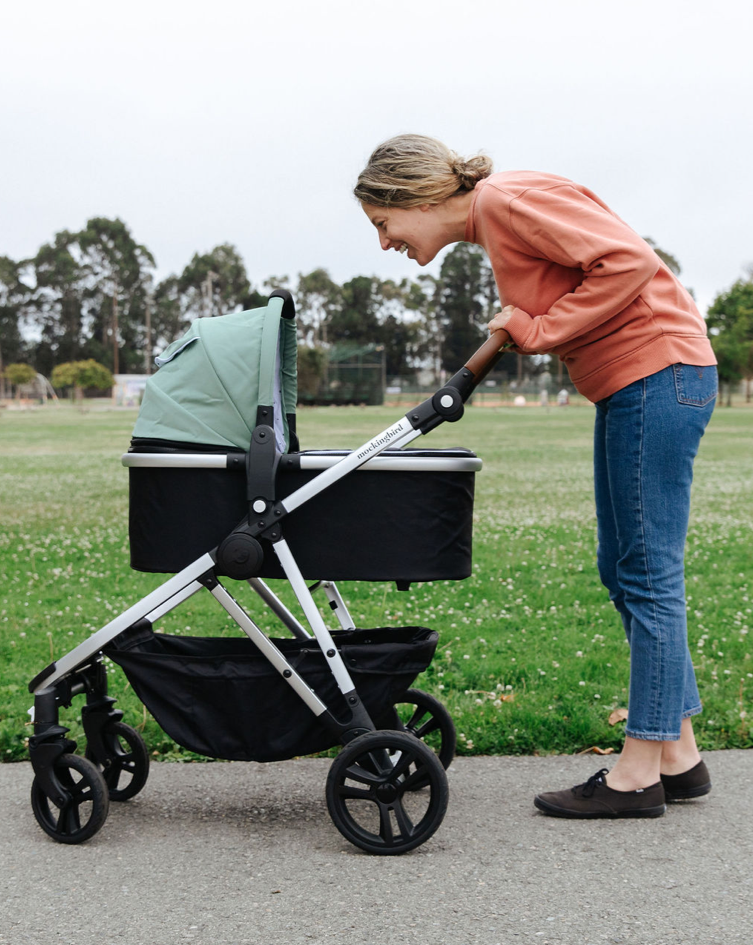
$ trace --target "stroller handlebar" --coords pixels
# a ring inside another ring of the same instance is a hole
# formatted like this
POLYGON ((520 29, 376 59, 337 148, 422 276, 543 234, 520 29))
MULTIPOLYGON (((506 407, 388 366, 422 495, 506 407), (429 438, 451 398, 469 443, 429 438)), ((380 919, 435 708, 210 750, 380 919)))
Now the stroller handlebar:
POLYGON ((465 364, 465 368, 473 374, 472 391, 486 376, 498 362, 506 347, 510 345, 511 339, 509 333, 503 329, 498 329, 483 343, 465 364))
POLYGON ((463 416, 465 403, 479 384, 494 367, 511 341, 509 333, 500 328, 475 352, 460 371, 447 381, 446 385, 405 416, 413 428, 425 434, 443 422, 455 422, 463 416))

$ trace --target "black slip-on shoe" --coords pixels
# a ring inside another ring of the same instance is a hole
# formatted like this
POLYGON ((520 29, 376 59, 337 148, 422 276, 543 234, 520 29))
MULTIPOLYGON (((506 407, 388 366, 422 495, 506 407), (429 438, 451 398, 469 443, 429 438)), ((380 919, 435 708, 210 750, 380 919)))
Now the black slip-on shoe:
POLYGON ((711 790, 712 785, 709 772, 703 760, 682 774, 674 775, 661 774, 661 778, 667 801, 671 802, 675 801, 695 798, 707 795, 711 790))
POLYGON ((601 769, 586 782, 567 790, 545 793, 535 797, 534 805, 546 815, 570 818, 592 819, 597 818, 660 817, 666 810, 664 787, 660 781, 646 788, 633 791, 620 791, 610 788, 606 782, 607 769, 601 769))

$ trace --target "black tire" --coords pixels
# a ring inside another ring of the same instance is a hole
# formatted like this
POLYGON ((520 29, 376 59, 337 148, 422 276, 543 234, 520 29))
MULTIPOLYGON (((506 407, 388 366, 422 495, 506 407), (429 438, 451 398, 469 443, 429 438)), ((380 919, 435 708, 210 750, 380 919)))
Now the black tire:
POLYGON ((86 758, 100 766, 108 791, 110 800, 118 802, 126 801, 137 794, 145 785, 149 772, 149 755, 143 739, 139 732, 126 724, 118 721, 109 724, 103 734, 103 741, 108 756, 104 763, 94 757, 88 747, 86 751, 86 758))
POLYGON ((446 812, 449 796, 446 774, 434 751, 417 738, 405 732, 384 730, 366 733, 348 743, 333 762, 327 778, 326 797, 329 812, 336 827, 347 840, 366 852, 379 855, 398 855, 414 849, 431 837, 440 825, 446 812))
POLYGON ((36 776, 32 784, 31 793, 32 809, 39 825, 51 838, 61 843, 78 844, 90 839, 104 825, 109 809, 109 797, 104 779, 98 768, 89 760, 73 754, 62 754, 55 763, 54 772, 69 798, 60 809, 49 799, 41 788, 36 776))
POLYGON ((406 732, 418 738, 434 751, 445 769, 449 768, 455 756, 456 744, 456 731, 451 715, 442 703, 433 696, 418 689, 409 689, 394 705, 385 725, 379 727, 406 732))

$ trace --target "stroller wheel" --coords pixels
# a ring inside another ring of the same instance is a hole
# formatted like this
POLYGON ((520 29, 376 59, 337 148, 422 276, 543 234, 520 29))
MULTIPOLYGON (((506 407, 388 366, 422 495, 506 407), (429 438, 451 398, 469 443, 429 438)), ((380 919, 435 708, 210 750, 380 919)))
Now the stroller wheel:
POLYGON ((367 852, 382 855, 398 855, 416 848, 432 836, 442 822, 447 808, 449 793, 446 774, 434 751, 417 738, 405 732, 384 730, 365 733, 348 743, 333 762, 327 779, 326 790, 327 805, 334 824, 347 840, 367 852), (427 788, 420 792, 416 787, 427 788))
POLYGON ((456 741, 456 731, 451 715, 442 703, 433 696, 418 689, 409 689, 395 704, 383 727, 406 732, 420 739, 434 751, 445 769, 449 767, 455 755, 456 741))
POLYGON ((102 773, 107 786, 110 800, 121 802, 135 796, 145 785, 149 771, 149 755, 145 744, 139 732, 120 721, 109 724, 103 734, 102 740, 107 752, 107 757, 103 759, 96 758, 91 750, 87 747, 85 757, 101 767, 102 773))
POLYGON ((75 844, 89 840, 105 823, 109 807, 109 800, 103 776, 93 763, 77 755, 63 754, 55 761, 54 774, 68 795, 66 802, 59 808, 45 795, 36 776, 32 784, 31 795, 32 809, 39 825, 51 837, 60 843, 75 844))

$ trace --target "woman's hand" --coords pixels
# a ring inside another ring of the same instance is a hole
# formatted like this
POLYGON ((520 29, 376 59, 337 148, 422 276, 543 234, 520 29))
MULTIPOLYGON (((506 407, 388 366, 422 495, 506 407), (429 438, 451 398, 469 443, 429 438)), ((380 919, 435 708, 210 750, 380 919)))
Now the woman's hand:
POLYGON ((510 305, 506 305, 501 312, 495 314, 492 319, 488 322, 488 329, 490 333, 492 333, 500 329, 505 329, 514 311, 514 306, 510 305))

